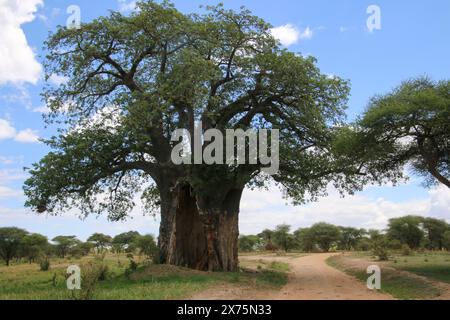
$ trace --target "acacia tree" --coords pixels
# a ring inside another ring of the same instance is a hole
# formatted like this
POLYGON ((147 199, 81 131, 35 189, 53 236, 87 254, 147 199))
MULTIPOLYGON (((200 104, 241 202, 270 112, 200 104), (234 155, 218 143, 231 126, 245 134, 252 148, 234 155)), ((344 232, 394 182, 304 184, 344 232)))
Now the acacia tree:
POLYGON ((364 238, 364 237, 367 233, 367 231, 363 229, 359 229, 350 227, 340 227, 341 233, 341 237, 339 242, 340 244, 341 249, 346 250, 354 250, 358 244, 360 240, 364 238))
POLYGON ((441 250, 443 249, 444 235, 446 231, 450 230, 450 225, 444 220, 437 219, 433 218, 423 218, 423 228, 425 232, 428 242, 428 249, 436 249, 441 250))
POLYGON ((94 243, 95 248, 96 248, 98 253, 102 253, 104 250, 104 248, 110 244, 111 244, 112 240, 111 236, 100 233, 94 233, 94 234, 90 236, 87 240, 89 242, 94 243))
POLYGON ((78 244, 81 242, 76 237, 76 236, 58 236, 52 239, 52 241, 56 243, 56 249, 57 253, 61 258, 65 258, 66 255, 69 254, 70 250, 78 244))
POLYGON ((23 236, 21 248, 22 246, 23 255, 28 258, 30 265, 34 261, 47 250, 49 245, 47 237, 40 234, 34 233, 33 234, 29 234, 24 237, 23 236))
POLYGON ((407 80, 388 94, 376 96, 370 101, 368 109, 353 129, 346 128, 347 135, 342 134, 342 144, 346 145, 347 152, 343 148, 339 149, 352 158, 348 162, 354 164, 360 162, 365 164, 368 173, 373 174, 383 173, 396 178, 400 176, 406 166, 412 168, 415 173, 425 178, 425 185, 430 186, 440 183, 450 188, 450 81, 435 82, 425 77, 407 80))
POLYGON ((308 232, 310 237, 323 251, 328 252, 331 248, 333 244, 338 243, 341 238, 341 229, 338 227, 331 224, 321 222, 316 224, 310 227, 308 232))
POLYGON ((140 235, 136 236, 134 240, 134 244, 139 251, 140 256, 141 255, 143 254, 149 259, 153 258, 156 255, 157 251, 157 247, 154 236, 149 234, 147 235, 140 235))
POLYGON ((8 267, 11 260, 19 255, 20 249, 23 239, 27 235, 27 231, 17 228, 0 228, 0 258, 4 260, 5 263, 8 267))
POLYGON ((410 249, 415 249, 419 248, 424 237, 424 232, 422 226, 424 218, 419 216, 406 216, 398 218, 393 218, 389 220, 388 230, 387 234, 390 239, 394 239, 399 241, 403 244, 408 245, 410 249))
POLYGON ((273 234, 274 243, 281 249, 285 250, 287 252, 295 247, 297 243, 296 238, 291 234, 290 233, 291 226, 286 224, 282 224, 277 226, 274 231, 273 234))
POLYGON ((324 194, 325 187, 333 178, 338 187, 345 187, 341 168, 337 167, 330 150, 336 127, 342 123, 349 90, 348 83, 337 77, 331 78, 321 73, 312 57, 307 58, 280 48, 270 32, 270 25, 243 8, 240 12, 225 10, 222 6, 210 7, 202 14, 184 15, 167 2, 142 1, 138 3, 138 10, 127 17, 116 12, 71 30, 62 27, 45 42, 48 52, 45 65, 47 77, 55 73, 69 79, 59 87, 47 86, 44 96, 51 111, 47 122, 64 121, 59 134, 46 142, 53 150, 30 170, 31 177, 25 182, 26 205, 40 212, 57 213, 76 206, 85 214, 107 213, 110 220, 123 220, 135 205, 135 195, 140 193, 147 213, 160 208, 159 258, 160 262, 207 270, 236 270, 238 265, 238 217, 241 197, 245 186, 262 186, 271 180, 261 173, 262 165, 175 165, 171 160, 173 145, 171 134, 176 129, 185 129, 193 135, 195 123, 201 121, 204 130, 215 129, 223 133, 228 129, 280 129, 280 171, 271 178, 298 204, 324 194))

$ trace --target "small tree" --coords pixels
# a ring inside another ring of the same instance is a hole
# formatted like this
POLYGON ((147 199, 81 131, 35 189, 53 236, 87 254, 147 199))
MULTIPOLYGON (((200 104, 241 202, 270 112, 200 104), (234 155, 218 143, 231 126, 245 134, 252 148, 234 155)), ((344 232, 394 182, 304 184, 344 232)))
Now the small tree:
POLYGON ((424 231, 422 230, 422 226, 423 218, 418 216, 404 216, 406 217, 394 218, 389 220, 388 230, 387 234, 390 239, 395 239, 399 240, 403 244, 407 244, 412 250, 419 248, 422 241, 424 237, 424 231))
POLYGON ((264 229, 259 235, 258 233, 258 237, 259 237, 265 241, 265 243, 264 247, 266 251, 273 251, 277 250, 277 247, 273 244, 272 240, 273 240, 274 231, 268 229, 264 229))
POLYGON ((443 236, 443 246, 446 250, 450 251, 450 230, 449 230, 445 232, 443 236))
POLYGON ((372 252, 374 256, 379 257, 377 258, 381 261, 386 261, 389 259, 389 255, 388 248, 389 244, 388 237, 384 234, 377 230, 369 230, 368 235, 369 233, 370 239, 372 252))
POLYGON ((139 254, 144 254, 147 258, 152 259, 158 251, 157 246, 153 235, 148 234, 150 235, 139 236, 135 237, 134 242, 136 246, 139 251, 139 254))
POLYGON ((255 235, 251 235, 245 236, 247 235, 241 235, 239 238, 239 250, 242 252, 251 252, 256 250, 262 246, 262 239, 259 237, 255 235))
POLYGON ((309 228, 300 228, 294 232, 294 235, 297 241, 299 246, 302 250, 306 252, 310 252, 314 250, 315 243, 310 230, 309 228))
POLYGON ((358 243, 364 236, 367 232, 366 230, 349 227, 340 227, 341 231, 341 237, 339 243, 339 245, 340 249, 347 250, 354 250, 356 247, 358 243))
POLYGON ((277 226, 273 234, 274 243, 280 248, 287 252, 292 249, 297 245, 297 242, 294 236, 289 233, 291 228, 290 226, 286 224, 282 224, 282 225, 277 226))
POLYGON ((435 249, 442 250, 443 248, 444 235, 447 230, 450 230, 450 225, 446 221, 433 218, 423 218, 423 228, 426 236, 428 240, 428 249, 435 249))
POLYGON ((9 266, 11 259, 17 257, 24 237, 27 235, 27 231, 17 228, 0 228, 0 256, 5 262, 6 266, 9 266))
POLYGON ((108 235, 107 235, 100 233, 94 233, 94 234, 90 236, 87 240, 89 242, 93 243, 95 247, 99 253, 103 252, 105 248, 106 247, 111 244, 112 240, 112 238, 108 235))
POLYGON ((359 251, 369 251, 371 247, 371 242, 369 238, 365 237, 363 237, 358 241, 356 246, 355 249, 359 251))
POLYGON ((63 258, 68 254, 69 254, 70 250, 80 242, 76 237, 77 236, 58 236, 52 239, 52 241, 56 243, 56 247, 55 248, 58 255, 62 258, 63 258))
POLYGON ((131 232, 122 233, 118 235, 117 235, 113 238, 111 243, 113 249, 117 255, 118 255, 126 250, 131 246, 132 248, 132 245, 136 238, 141 236, 138 232, 134 231, 129 231, 131 232))
POLYGON ((22 248, 23 254, 28 260, 30 264, 38 259, 41 255, 45 253, 48 245, 48 239, 44 236, 39 234, 33 233, 35 234, 30 234, 23 237, 22 242, 22 248))
POLYGON ((78 243, 70 249, 70 254, 74 256, 86 256, 89 254, 93 247, 93 244, 89 242, 81 242, 81 241, 78 243))
POLYGON ((341 238, 341 230, 336 226, 326 223, 317 223, 311 227, 309 231, 311 238, 323 251, 328 252, 333 244, 337 243, 341 238))

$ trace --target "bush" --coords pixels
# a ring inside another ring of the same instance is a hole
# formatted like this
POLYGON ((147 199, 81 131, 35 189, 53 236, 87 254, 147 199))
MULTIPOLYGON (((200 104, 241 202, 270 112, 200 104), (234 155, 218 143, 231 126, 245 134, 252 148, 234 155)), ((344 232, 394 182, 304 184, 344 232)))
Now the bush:
POLYGON ((103 281, 107 279, 109 274, 109 268, 104 262, 105 257, 105 253, 103 253, 103 254, 96 257, 94 261, 95 261, 95 265, 97 269, 98 280, 101 281, 103 281))
POLYGON ((268 242, 265 247, 266 252, 267 251, 271 251, 273 252, 278 250, 278 247, 271 242, 268 242))
POLYGON ((40 269, 42 271, 48 271, 50 268, 50 261, 47 257, 42 259, 41 259, 39 263, 40 269))
POLYGON ((102 264, 98 266, 98 279, 99 281, 103 281, 107 280, 107 279, 109 275, 109 267, 107 265, 103 264, 102 264))
POLYGON ((82 267, 82 273, 81 290, 79 290, 79 295, 74 299, 79 300, 92 300, 94 296, 95 289, 98 281, 99 271, 97 265, 91 262, 82 267))
POLYGON ((403 256, 408 256, 412 255, 412 251, 408 245, 404 244, 402 247, 401 252, 403 256))
POLYGON ((152 260, 153 264, 157 265, 161 264, 160 255, 158 254, 156 254, 154 255, 152 260))
POLYGON ((389 255, 388 251, 386 247, 382 245, 375 245, 373 249, 373 254, 377 257, 379 261, 388 261, 389 259, 388 255, 389 255))
POLYGON ((396 239, 393 239, 388 241, 388 247, 393 250, 402 250, 404 246, 400 241, 396 239))
POLYGON ((137 270, 138 266, 138 265, 134 260, 130 259, 129 265, 125 271, 125 276, 128 277, 137 270))
POLYGON ((78 291, 72 291, 72 298, 75 300, 92 300, 94 297, 95 290, 98 282, 107 279, 109 270, 108 266, 102 263, 89 262, 81 267, 81 289, 78 291))
POLYGON ((135 271, 137 270, 138 266, 138 265, 134 260, 130 260, 129 269, 134 272, 135 271))

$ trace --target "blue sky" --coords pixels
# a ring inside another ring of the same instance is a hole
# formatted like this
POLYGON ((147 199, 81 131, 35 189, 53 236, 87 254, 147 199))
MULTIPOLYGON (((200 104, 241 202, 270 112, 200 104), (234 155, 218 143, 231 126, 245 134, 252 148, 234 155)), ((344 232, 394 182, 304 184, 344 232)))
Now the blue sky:
MULTIPOLYGON (((450 68, 450 2, 446 0, 383 1, 345 0, 272 1, 264 0, 232 0, 224 2, 226 7, 237 8, 243 5, 271 23, 289 50, 316 57, 323 73, 351 80, 352 89, 348 112, 349 121, 362 112, 371 96, 388 91, 407 78, 426 74, 435 79, 448 79, 450 68), (369 15, 366 11, 369 5, 377 5, 381 11, 381 29, 370 32, 366 24, 369 15)), ((0 5, 0 226, 17 226, 52 236, 59 234, 74 234, 84 238, 96 230, 112 234, 131 229, 157 234, 158 220, 151 217, 142 217, 137 209, 126 223, 109 223, 102 217, 92 217, 83 222, 77 219, 74 212, 65 213, 60 217, 38 217, 23 208, 24 199, 21 188, 25 175, 22 168, 40 159, 48 150, 45 145, 36 142, 37 137, 48 137, 54 133, 54 128, 45 128, 41 117, 44 106, 39 95, 43 85, 41 68, 43 43, 50 31, 54 31, 57 25, 64 25, 68 17, 66 10, 71 5, 78 5, 81 10, 81 20, 85 22, 114 10, 129 11, 133 6, 132 1, 108 0, 104 1, 20 0, 5 0, 0 5)), ((317 203, 297 208, 282 205, 281 194, 274 189, 267 192, 246 192, 242 204, 241 233, 250 233, 285 222, 291 223, 294 227, 307 226, 315 222, 324 221, 348 225, 383 228, 390 217, 406 214, 430 215, 450 220, 450 191, 442 187, 431 190, 421 188, 419 179, 412 177, 411 182, 399 187, 370 187, 355 196, 342 199, 330 187, 330 196, 317 203)), ((198 11, 201 4, 213 4, 217 1, 174 1, 178 9, 186 13, 198 11)), ((57 85, 58 77, 51 79, 57 85)))

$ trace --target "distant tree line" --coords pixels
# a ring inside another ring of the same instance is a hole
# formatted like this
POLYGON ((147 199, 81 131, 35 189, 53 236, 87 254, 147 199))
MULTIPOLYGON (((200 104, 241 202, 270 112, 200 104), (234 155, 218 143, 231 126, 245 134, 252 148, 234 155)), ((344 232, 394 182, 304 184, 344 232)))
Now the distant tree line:
POLYGON ((142 255, 149 258, 153 258, 157 251, 157 246, 153 235, 142 235, 135 231, 126 232, 113 237, 100 233, 96 233, 89 237, 86 242, 81 241, 75 236, 55 236, 50 242, 46 236, 36 233, 30 233, 23 229, 12 227, 0 228, 0 259, 5 265, 9 266, 12 261, 25 261, 29 263, 41 263, 53 257, 57 257, 61 258, 72 257, 80 258, 91 253, 96 253, 100 254, 108 252, 115 253, 119 255, 123 253, 129 253, 142 255))
POLYGON ((446 221, 437 219, 417 216, 406 216, 390 219, 386 230, 370 230, 348 227, 337 226, 323 222, 315 224, 309 228, 301 228, 291 232, 291 226, 284 224, 278 226, 273 230, 267 229, 256 235, 241 235, 239 239, 239 248, 241 252, 264 251, 271 251, 282 250, 287 252, 292 250, 308 252, 327 252, 331 250, 354 251, 367 251, 371 250, 382 259, 386 258, 386 250, 401 250, 405 251, 422 249, 427 250, 450 250, 450 226, 446 221))

